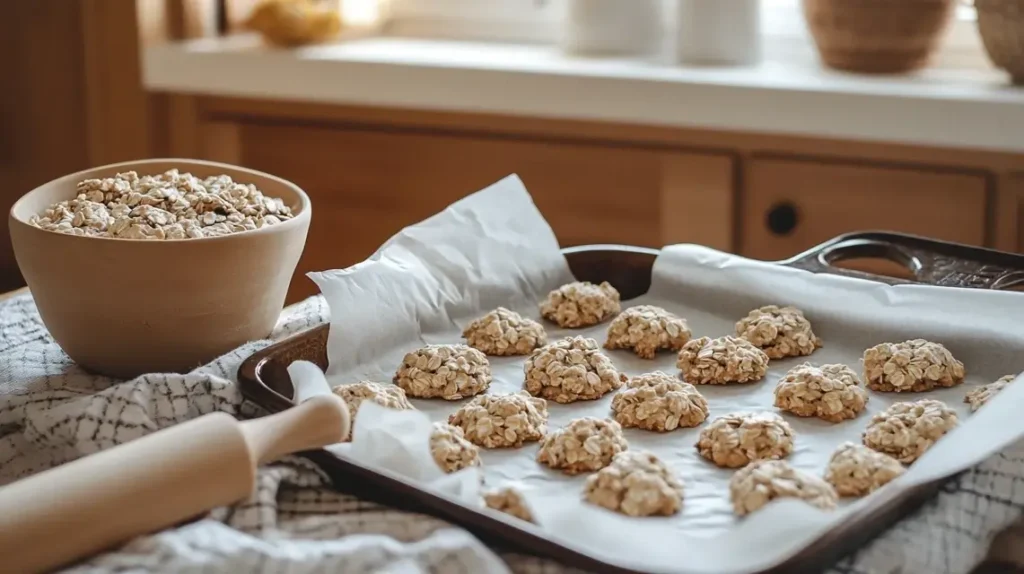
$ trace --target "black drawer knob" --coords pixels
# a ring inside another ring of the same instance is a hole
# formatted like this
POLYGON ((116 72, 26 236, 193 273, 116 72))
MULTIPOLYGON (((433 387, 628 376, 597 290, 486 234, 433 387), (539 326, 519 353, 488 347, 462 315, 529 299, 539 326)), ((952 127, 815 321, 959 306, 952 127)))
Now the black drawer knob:
POLYGON ((798 223, 798 213, 796 208, 792 203, 784 202, 775 205, 770 208, 766 217, 766 224, 768 228, 774 235, 781 236, 787 235, 795 229, 798 223))

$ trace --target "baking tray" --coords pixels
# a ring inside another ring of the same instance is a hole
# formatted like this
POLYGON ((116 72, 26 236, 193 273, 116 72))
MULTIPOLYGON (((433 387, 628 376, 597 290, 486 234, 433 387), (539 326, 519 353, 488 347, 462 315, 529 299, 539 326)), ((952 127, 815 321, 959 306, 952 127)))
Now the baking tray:
MULTIPOLYGON (((813 272, 852 276, 891 284, 921 283, 945 286, 1004 290, 1024 287, 1024 256, 891 232, 863 232, 843 235, 777 264, 813 272), (841 260, 858 258, 885 258, 905 266, 916 279, 912 280, 883 277, 833 266, 841 260)), ((319 466, 339 489, 385 505, 435 516, 466 528, 488 544, 510 550, 550 558, 585 571, 625 573, 634 571, 612 566, 547 539, 536 525, 492 513, 485 514, 421 489, 402 478, 360 466, 322 450, 301 453, 319 466)), ((901 490, 881 490, 873 499, 844 522, 789 559, 764 573, 821 570, 869 541, 933 496, 950 477, 901 490)), ((243 396, 273 413, 292 407, 293 390, 286 368, 294 360, 308 360, 326 369, 329 325, 324 324, 270 346, 252 355, 239 367, 238 378, 243 396)), ((596 245, 567 248, 562 251, 576 280, 596 282, 607 281, 618 289, 624 301, 644 295, 650 287, 652 269, 658 250, 616 245, 596 245)))

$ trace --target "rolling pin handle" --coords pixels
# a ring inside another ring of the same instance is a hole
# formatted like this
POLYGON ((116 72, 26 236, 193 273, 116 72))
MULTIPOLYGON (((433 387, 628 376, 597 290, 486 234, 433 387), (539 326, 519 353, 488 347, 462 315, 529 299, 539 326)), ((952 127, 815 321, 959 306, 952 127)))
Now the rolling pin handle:
POLYGON ((285 455, 341 442, 348 436, 352 424, 346 402, 334 394, 313 396, 298 405, 276 414, 243 422, 241 426, 254 464, 258 465, 267 464, 285 455))

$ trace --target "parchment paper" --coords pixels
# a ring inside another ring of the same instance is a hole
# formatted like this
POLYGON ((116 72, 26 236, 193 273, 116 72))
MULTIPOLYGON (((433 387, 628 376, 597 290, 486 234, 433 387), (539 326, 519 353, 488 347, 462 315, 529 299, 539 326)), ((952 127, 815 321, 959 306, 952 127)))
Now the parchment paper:
MULTIPOLYGON (((845 363, 860 373, 863 350, 880 342, 924 338, 943 343, 967 366, 967 382, 955 388, 919 394, 871 393, 866 413, 838 425, 784 414, 796 432, 795 451, 787 460, 798 468, 821 475, 832 452, 844 440, 857 442, 870 417, 898 400, 941 399, 960 413, 961 423, 888 488, 899 488, 963 470, 1024 435, 1024 419, 1012 406, 1024 403, 1024 384, 1012 384, 983 410, 971 415, 962 400, 969 389, 1024 370, 1024 308, 1020 294, 922 286, 891 286, 850 278, 815 274, 742 258, 689 244, 665 248, 656 261, 650 293, 622 305, 655 304, 686 318, 695 336, 734 334, 734 323, 751 309, 764 304, 792 304, 804 310, 825 345, 810 357, 773 361, 764 381, 743 385, 698 387, 710 403, 710 419, 733 411, 774 411, 772 390, 786 371, 801 362, 845 363)), ((500 304, 539 320, 537 304, 546 293, 573 279, 554 236, 517 177, 511 176, 390 239, 371 259, 350 269, 311 274, 327 299, 333 317, 328 347, 330 384, 339 385, 365 380, 390 381, 404 354, 428 343, 460 343, 462 326, 500 304)), ((726 489, 732 471, 717 468, 699 457, 694 446, 701 428, 659 434, 632 429, 624 431, 631 449, 652 450, 685 480, 683 512, 668 518, 630 518, 582 503, 580 495, 586 476, 569 477, 536 463, 536 442, 515 450, 483 450, 485 480, 490 485, 511 482, 522 485, 539 524, 554 540, 615 565, 654 572, 748 572, 773 566, 812 542, 865 501, 844 501, 836 512, 823 512, 796 500, 780 500, 741 521, 734 518, 726 489)), ((611 394, 599 400, 565 405, 549 403, 551 431, 580 416, 610 417, 611 394)), ((516 392, 523 387, 523 358, 492 358, 492 394, 516 392)), ((619 369, 631 376, 655 370, 677 375, 672 352, 647 362, 626 351, 607 351, 619 369)), ((412 400, 431 420, 446 420, 463 402, 412 400)), ((607 323, 583 330, 563 330, 545 322, 550 339, 583 334, 604 342, 607 323)), ((372 456, 360 461, 373 466, 372 456)))

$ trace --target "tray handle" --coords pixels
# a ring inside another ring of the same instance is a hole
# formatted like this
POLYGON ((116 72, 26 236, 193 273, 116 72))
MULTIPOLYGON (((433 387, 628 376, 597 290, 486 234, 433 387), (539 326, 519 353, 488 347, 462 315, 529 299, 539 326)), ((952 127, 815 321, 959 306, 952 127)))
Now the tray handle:
POLYGON ((957 287, 1006 290, 1024 290, 1024 255, 1016 254, 893 232, 870 231, 840 235, 790 259, 777 263, 817 273, 827 273, 862 278, 890 284, 906 284, 913 283, 957 287), (914 276, 914 280, 901 279, 837 267, 832 264, 852 258, 869 258, 886 259, 903 266, 914 276))

